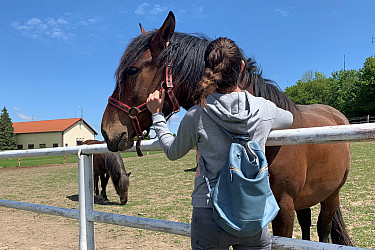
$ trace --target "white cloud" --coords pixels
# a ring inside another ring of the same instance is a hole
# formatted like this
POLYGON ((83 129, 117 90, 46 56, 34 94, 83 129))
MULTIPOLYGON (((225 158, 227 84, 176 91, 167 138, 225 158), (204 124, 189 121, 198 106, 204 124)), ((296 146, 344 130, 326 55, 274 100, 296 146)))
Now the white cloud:
POLYGON ((17 107, 13 107, 14 112, 15 111, 19 111, 21 109, 17 107))
POLYGON ((13 22, 11 25, 13 28, 19 31, 24 35, 28 37, 34 38, 38 38, 39 37, 48 29, 48 25, 42 22, 40 19, 36 18, 31 18, 23 24, 21 24, 17 22, 13 22))
POLYGON ((100 19, 98 18, 87 18, 89 19, 79 21, 78 24, 78 25, 82 25, 86 26, 89 25, 94 24, 100 21, 100 19))
POLYGON ((145 2, 138 6, 134 12, 135 14, 140 15, 148 15, 145 17, 149 17, 151 18, 156 16, 167 11, 168 9, 168 7, 157 4, 151 5, 149 3, 145 2))
POLYGON ((281 15, 285 17, 288 16, 288 12, 284 10, 279 9, 275 9, 275 12, 279 12, 281 15))
POLYGON ((289 16, 290 12, 295 8, 294 6, 287 9, 288 10, 282 9, 275 9, 275 13, 276 12, 280 13, 283 17, 285 17, 289 16))
POLYGON ((68 40, 72 38, 76 37, 76 35, 73 31, 80 26, 85 26, 92 25, 96 23, 100 20, 98 17, 90 18, 83 20, 70 21, 62 17, 56 18, 48 17, 50 18, 40 19, 35 17, 30 19, 23 23, 15 22, 11 23, 11 27, 18 31, 24 36, 29 37, 35 39, 53 39, 68 40))
POLYGON ((150 11, 151 15, 157 15, 163 12, 167 11, 167 8, 163 6, 161 6, 157 4, 155 5, 154 5, 152 9, 150 11))
POLYGON ((33 117, 32 116, 28 116, 22 113, 16 113, 17 117, 18 117, 23 120, 30 121, 34 120, 33 119, 33 117))
POLYGON ((138 6, 136 10, 135 9, 134 13, 139 15, 143 15, 145 14, 147 10, 146 10, 150 5, 147 3, 142 3, 142 4, 138 6))

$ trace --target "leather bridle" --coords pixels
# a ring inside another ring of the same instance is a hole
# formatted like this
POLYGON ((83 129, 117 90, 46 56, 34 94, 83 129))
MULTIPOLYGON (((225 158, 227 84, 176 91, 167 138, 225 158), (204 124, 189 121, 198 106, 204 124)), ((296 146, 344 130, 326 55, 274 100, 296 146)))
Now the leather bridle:
MULTIPOLYGON (((135 106, 131 107, 117 100, 111 96, 108 101, 108 103, 117 108, 123 111, 128 114, 131 119, 138 138, 137 139, 136 148, 138 156, 143 156, 142 150, 140 145, 141 141, 144 137, 143 134, 143 130, 141 126, 138 118, 139 114, 143 112, 148 109, 147 107, 147 103, 145 102, 139 105, 140 106, 135 106)), ((173 107, 173 111, 166 117, 166 121, 174 114, 180 111, 180 107, 177 99, 174 94, 173 90, 172 67, 172 60, 167 59, 169 62, 165 68, 165 80, 161 84, 160 92, 164 88, 171 101, 173 107)), ((167 43, 167 48, 169 43, 167 43)))

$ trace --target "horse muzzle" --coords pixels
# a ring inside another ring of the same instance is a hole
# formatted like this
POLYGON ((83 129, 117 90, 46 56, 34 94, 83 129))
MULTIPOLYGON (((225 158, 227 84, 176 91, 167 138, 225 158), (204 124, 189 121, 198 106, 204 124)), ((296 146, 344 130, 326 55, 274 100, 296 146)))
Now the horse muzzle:
POLYGON ((122 205, 126 205, 127 201, 128 201, 127 198, 121 198, 120 201, 121 206, 122 205))
POLYGON ((127 132, 123 132, 115 135, 110 135, 104 130, 102 130, 102 134, 107 144, 107 148, 111 151, 114 152, 123 151, 128 149, 132 147, 134 143, 134 141, 129 139, 128 134, 127 132))

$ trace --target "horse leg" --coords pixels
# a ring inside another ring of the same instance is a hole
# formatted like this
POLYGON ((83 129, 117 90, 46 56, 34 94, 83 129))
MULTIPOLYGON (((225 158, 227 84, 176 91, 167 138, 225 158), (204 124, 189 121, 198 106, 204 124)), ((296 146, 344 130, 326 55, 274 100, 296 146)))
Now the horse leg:
POLYGON ((334 215, 336 212, 338 208, 339 202, 339 198, 338 191, 336 191, 330 196, 325 200, 320 203, 321 205, 320 213, 318 218, 317 227, 318 234, 320 243, 321 242, 329 242, 329 236, 332 226, 332 222, 334 215))
POLYGON ((101 195, 104 201, 108 201, 108 199, 106 193, 106 187, 109 179, 109 175, 107 174, 103 174, 100 176, 101 182, 101 186, 102 188, 101 195))
POLYGON ((99 179, 99 175, 96 173, 94 173, 94 191, 95 195, 99 195, 99 189, 98 185, 99 179))
POLYGON ((311 209, 309 208, 305 208, 307 209, 297 210, 296 209, 297 217, 298 221, 301 227, 302 233, 302 239, 305 240, 310 240, 310 236, 311 218, 311 209))
POLYGON ((285 195, 285 196, 280 199, 278 203, 280 209, 278 214, 272 222, 272 227, 273 235, 292 238, 293 233, 294 215, 295 212, 293 198, 285 195))

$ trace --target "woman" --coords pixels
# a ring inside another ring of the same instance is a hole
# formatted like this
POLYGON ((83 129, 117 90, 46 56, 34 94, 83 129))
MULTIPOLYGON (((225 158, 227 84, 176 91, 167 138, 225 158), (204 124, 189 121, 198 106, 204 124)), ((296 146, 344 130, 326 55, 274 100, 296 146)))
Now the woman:
MULTIPOLYGON (((164 101, 165 92, 156 91, 148 96, 147 103, 148 108, 152 114, 153 123, 157 135, 167 157, 171 160, 176 160, 182 157, 192 149, 197 148, 198 152, 198 166, 206 164, 206 170, 211 186, 215 185, 228 156, 231 138, 223 132, 219 125, 234 134, 249 135, 252 139, 257 141, 264 150, 267 137, 271 129, 287 128, 292 124, 293 118, 290 112, 277 108, 273 103, 262 98, 253 96, 246 91, 241 91, 238 86, 241 73, 245 65, 241 51, 233 41, 227 38, 218 38, 210 43, 205 52, 205 72, 199 84, 195 97, 197 105, 188 110, 181 122, 176 137, 172 136, 162 113, 161 113, 164 101)), ((208 196, 208 190, 200 168, 198 167, 192 195, 193 210, 191 228, 191 245, 193 249, 228 249, 230 245, 235 249, 271 249, 271 237, 267 226, 261 232, 253 236, 240 238, 234 236, 221 229, 215 222, 213 218, 212 209, 208 196)))

